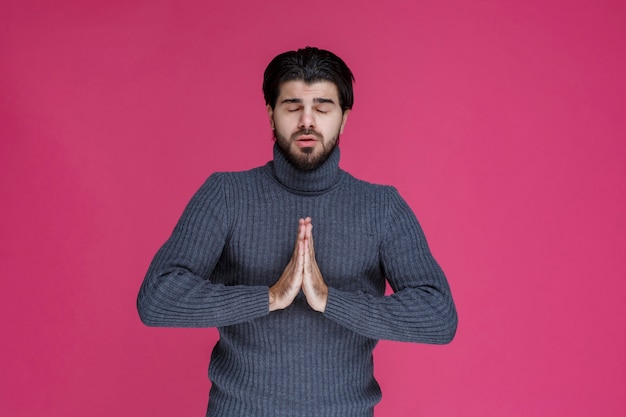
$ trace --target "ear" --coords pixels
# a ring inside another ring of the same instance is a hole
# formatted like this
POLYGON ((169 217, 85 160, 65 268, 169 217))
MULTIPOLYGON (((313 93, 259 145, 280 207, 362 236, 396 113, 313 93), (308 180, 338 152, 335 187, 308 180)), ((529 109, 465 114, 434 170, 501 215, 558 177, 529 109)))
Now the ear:
POLYGON ((343 112, 341 125, 340 128, 340 132, 338 133, 342 134, 350 112, 350 109, 348 109, 343 112))
POLYGON ((273 110, 272 108, 268 103, 267 107, 268 115, 270 123, 271 129, 274 130, 275 128, 275 127, 273 119, 273 110))

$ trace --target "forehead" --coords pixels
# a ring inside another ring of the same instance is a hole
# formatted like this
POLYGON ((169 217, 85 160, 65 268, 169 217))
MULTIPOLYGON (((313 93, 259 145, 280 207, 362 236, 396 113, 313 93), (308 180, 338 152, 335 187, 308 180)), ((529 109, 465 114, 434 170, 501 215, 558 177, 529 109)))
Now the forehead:
POLYGON ((280 85, 278 103, 285 99, 300 99, 304 100, 308 99, 323 98, 330 99, 337 103, 338 103, 338 90, 335 84, 329 81, 320 81, 311 83, 307 83, 301 80, 293 80, 291 81, 286 81, 280 85))

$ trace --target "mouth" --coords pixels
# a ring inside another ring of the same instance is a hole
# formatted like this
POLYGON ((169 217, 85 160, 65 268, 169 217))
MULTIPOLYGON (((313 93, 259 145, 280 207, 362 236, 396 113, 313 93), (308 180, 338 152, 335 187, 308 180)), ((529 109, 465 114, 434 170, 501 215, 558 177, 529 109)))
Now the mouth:
POLYGON ((318 141, 318 140, 315 136, 309 135, 303 135, 296 138, 296 144, 301 147, 306 147, 315 146, 318 141))

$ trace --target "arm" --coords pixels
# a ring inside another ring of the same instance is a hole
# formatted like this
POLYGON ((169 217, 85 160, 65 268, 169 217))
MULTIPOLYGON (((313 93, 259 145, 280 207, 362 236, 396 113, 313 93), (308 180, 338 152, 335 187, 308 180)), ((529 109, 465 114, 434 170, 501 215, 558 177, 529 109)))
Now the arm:
POLYGON ((350 293, 329 288, 326 308, 324 312, 326 317, 364 336, 379 339, 438 344, 448 343, 453 339, 457 325, 457 314, 446 278, 441 269, 431 254, 422 230, 411 210, 395 190, 390 188, 388 197, 390 202, 386 228, 387 234, 381 246, 380 255, 383 271, 394 292, 391 296, 378 297, 360 292, 350 293))
POLYGON ((149 268, 139 292, 137 303, 138 312, 143 323, 150 326, 183 327, 206 327, 225 326, 244 322, 268 314, 268 288, 263 286, 228 286, 211 283, 210 277, 226 243, 229 228, 226 204, 221 176, 215 173, 205 183, 190 201, 170 237, 156 254, 149 268))

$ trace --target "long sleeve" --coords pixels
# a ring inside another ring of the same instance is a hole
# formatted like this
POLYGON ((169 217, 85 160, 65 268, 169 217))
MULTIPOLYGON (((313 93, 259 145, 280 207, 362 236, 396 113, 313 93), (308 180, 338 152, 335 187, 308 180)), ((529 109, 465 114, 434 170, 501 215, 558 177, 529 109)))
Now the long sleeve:
POLYGON ((326 162, 316 170, 301 171, 292 166, 275 145, 274 160, 263 166, 240 172, 213 174, 190 201, 172 234, 153 259, 140 290, 137 305, 141 319, 150 326, 217 327, 220 339, 212 351, 209 373, 212 383, 207 416, 216 417, 232 415, 266 417, 290 416, 323 417, 337 416, 354 417, 373 416, 373 406, 380 400, 380 388, 374 379, 372 352, 379 338, 429 343, 446 343, 453 337, 456 327, 456 314, 445 276, 431 255, 422 231, 412 211, 393 188, 358 180, 338 167, 339 149, 335 149, 326 162), (313 218, 316 261, 329 288, 327 307, 323 315, 311 309, 302 293, 288 308, 269 313, 269 288, 281 276, 292 255, 298 218, 313 218), (384 296, 386 280, 394 290, 394 295, 384 296))
POLYGON ((213 174, 192 198, 170 237, 157 253, 152 262, 141 286, 137 300, 137 308, 142 322, 150 326, 183 327, 208 327, 225 326, 244 322, 267 315, 269 309, 268 286, 228 285, 211 283, 211 275, 219 259, 228 237, 229 229, 228 206, 223 189, 221 174, 213 174))
POLYGON ((441 344, 449 343, 454 337, 457 326, 457 314, 445 275, 431 254, 423 232, 411 210, 395 189, 388 187, 389 200, 386 229, 387 232, 380 249, 381 268, 394 292, 390 295, 381 297, 361 292, 345 292, 330 287, 325 317, 361 335, 375 339, 441 344))

